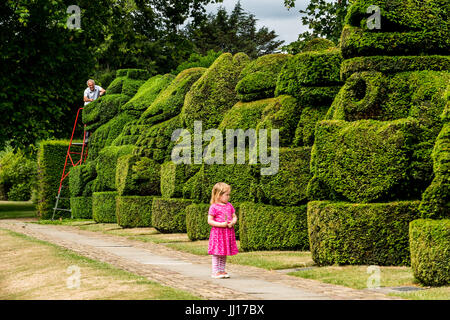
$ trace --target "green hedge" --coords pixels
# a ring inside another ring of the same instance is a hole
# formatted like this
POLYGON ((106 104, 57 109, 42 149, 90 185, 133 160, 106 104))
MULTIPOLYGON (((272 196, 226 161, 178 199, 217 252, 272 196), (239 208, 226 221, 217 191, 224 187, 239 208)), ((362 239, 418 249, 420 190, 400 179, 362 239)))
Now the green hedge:
POLYGON ((411 266, 415 278, 425 285, 433 286, 450 285, 450 219, 437 220, 419 219, 411 222, 409 226, 409 235, 411 258, 411 266))
POLYGON ((302 147, 300 148, 279 148, 279 167, 278 172, 274 175, 260 175, 258 179, 258 189, 256 199, 260 202, 273 205, 286 206, 296 206, 302 204, 306 204, 307 200, 307 195, 306 191, 308 183, 311 178, 310 167, 310 163, 311 147, 302 147))
POLYGON ((151 227, 152 204, 154 197, 152 196, 117 196, 116 203, 116 213, 117 221, 118 225, 124 228, 147 227, 151 227))
POLYGON ((93 182, 97 176, 96 169, 96 161, 90 161, 78 166, 70 168, 69 181, 70 197, 84 197, 92 195, 92 188, 93 182))
POLYGON ((431 156, 433 160, 434 175, 434 179, 422 195, 422 201, 419 208, 423 218, 450 218, 450 122, 443 125, 443 127, 436 140, 434 148, 431 156))
POLYGON ((94 191, 98 192, 103 191, 110 191, 117 190, 115 185, 116 177, 117 160, 122 156, 127 154, 131 154, 133 150, 134 146, 130 145, 124 146, 110 146, 102 149, 98 156, 97 161, 96 167, 97 177, 94 181, 94 191))
POLYGON ((323 120, 330 106, 326 105, 319 107, 305 107, 302 111, 296 128, 292 145, 293 147, 310 146, 314 145, 315 129, 317 122, 323 120))
POLYGON ((340 76, 340 66, 342 61, 342 57, 340 51, 336 49, 329 49, 329 50, 318 52, 313 51, 309 52, 300 53, 290 58, 283 67, 278 78, 276 88, 275 95, 287 94, 299 98, 306 93, 302 91, 302 87, 316 87, 337 86, 341 85, 340 76))
POLYGON ((314 262, 320 266, 337 264, 382 265, 409 265, 410 258, 408 234, 409 222, 419 217, 418 205, 420 201, 407 201, 383 203, 364 204, 340 202, 320 201, 312 201, 307 204, 308 227, 310 247, 314 262))
POLYGON ((90 103, 84 107, 82 113, 82 119, 83 123, 87 125, 85 129, 91 132, 95 130, 102 125, 106 123, 119 113, 120 107, 128 101, 130 97, 125 95, 119 94, 108 94, 90 103))
POLYGON ((71 216, 75 219, 92 219, 93 216, 92 211, 92 197, 70 197, 71 216))
POLYGON ((306 216, 306 205, 302 206, 291 207, 273 206, 249 202, 241 203, 239 212, 240 234, 240 249, 243 251, 268 250, 308 250, 309 246, 306 216))
POLYGON ((113 191, 111 192, 94 192, 92 196, 92 216, 94 221, 98 223, 117 223, 116 214, 116 202, 117 192, 113 191))
POLYGON ((205 68, 191 68, 183 71, 178 74, 165 89, 160 92, 160 93, 150 105, 146 109, 142 114, 139 120, 140 123, 149 126, 168 120, 178 115, 182 109, 186 94, 194 83, 199 79, 206 70, 205 68))
POLYGON ((341 48, 344 59, 361 56, 398 55, 427 55, 440 54, 444 55, 448 53, 449 47, 449 41, 448 32, 437 32, 420 30, 407 32, 374 32, 370 30, 367 31, 357 27, 346 25, 343 29, 341 36, 341 48))
MULTIPOLYGON (((209 239, 211 227, 208 223, 208 212, 211 205, 202 203, 200 204, 192 204, 186 207, 186 228, 188 237, 191 241, 200 240, 204 240, 209 239)), ((239 240, 239 208, 240 204, 234 202, 233 206, 235 209, 235 213, 238 217, 237 223, 234 225, 236 239, 239 240)))
MULTIPOLYGON (((38 215, 41 219, 49 219, 52 217, 60 182, 69 145, 69 141, 63 140, 40 141, 38 153, 38 203, 37 207, 38 215)), ((61 197, 68 198, 70 197, 69 187, 69 178, 66 178, 63 182, 64 186, 61 191, 61 197)), ((71 206, 68 200, 61 199, 59 202, 58 207, 67 209, 71 206)), ((71 214, 63 211, 57 211, 54 217, 69 217, 71 214)), ((76 146, 72 146, 70 151, 77 152, 81 152, 80 148, 76 146)), ((70 159, 69 164, 66 169, 66 173, 70 172, 70 159)))
POLYGON ((194 121, 202 121, 203 130, 217 127, 220 123, 226 111, 230 109, 238 100, 236 96, 235 88, 240 74, 244 67, 248 64, 250 59, 247 55, 240 53, 233 55, 229 53, 225 53, 220 56, 192 86, 190 90, 186 95, 181 114, 181 118, 183 125, 180 127, 186 127, 190 130, 194 128, 194 121))
POLYGON ((186 233, 186 207, 193 203, 191 200, 183 199, 174 199, 154 198, 152 208, 152 215, 151 219, 152 223, 152 226, 162 233, 186 233))
POLYGON ((352 74, 348 79, 336 97, 327 114, 326 119, 353 121, 363 119, 375 119, 385 121, 404 118, 411 116, 421 121, 423 125, 433 130, 433 141, 440 130, 442 122, 439 116, 442 112, 446 103, 444 96, 450 77, 450 72, 428 71, 402 72, 391 75, 375 71, 366 71, 352 74))
POLYGON ((352 202, 360 202, 383 201, 399 199, 419 199, 422 193, 430 183, 432 178, 431 145, 422 142, 427 136, 417 119, 407 118, 398 120, 384 122, 372 120, 363 120, 352 122, 325 120, 318 123, 315 132, 315 143, 313 147, 311 158, 311 170, 316 179, 320 181, 336 192, 342 195, 352 202))
POLYGON ((161 190, 161 194, 163 198, 178 198, 182 197, 184 183, 196 173, 200 169, 201 165, 189 164, 176 164, 172 161, 168 161, 161 165, 161 185, 160 183, 161 190))
POLYGON ((276 53, 278 54, 270 54, 264 55, 249 63, 241 72, 239 77, 240 79, 236 86, 237 97, 242 101, 251 101, 274 97, 275 88, 278 75, 280 73, 281 69, 291 55, 276 53))
POLYGON ((130 154, 127 154, 118 158, 115 177, 115 185, 119 195, 160 195, 160 165, 155 161, 151 159, 130 154))
POLYGON ((353 73, 367 71, 378 71, 386 74, 410 71, 419 71, 426 70, 441 71, 450 70, 450 57, 448 56, 430 55, 432 56, 381 56, 357 57, 345 60, 343 62, 340 69, 341 79, 344 81, 352 75, 353 73))

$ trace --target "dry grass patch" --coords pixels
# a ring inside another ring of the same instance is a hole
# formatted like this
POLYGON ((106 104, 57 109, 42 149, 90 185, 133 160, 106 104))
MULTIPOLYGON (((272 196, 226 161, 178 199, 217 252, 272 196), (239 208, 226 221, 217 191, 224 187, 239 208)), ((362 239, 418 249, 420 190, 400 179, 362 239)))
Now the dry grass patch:
POLYGON ((68 250, 9 231, 0 229, 0 287, 0 299, 19 299, 23 300, 44 299, 57 299, 61 300, 72 299, 110 299, 151 300, 197 299, 197 297, 183 291, 163 286, 131 273, 115 268, 110 265, 79 256, 68 250), (76 268, 79 268, 80 276, 79 286, 77 288, 76 273, 76 268), (72 272, 68 272, 69 266, 76 266, 72 272))

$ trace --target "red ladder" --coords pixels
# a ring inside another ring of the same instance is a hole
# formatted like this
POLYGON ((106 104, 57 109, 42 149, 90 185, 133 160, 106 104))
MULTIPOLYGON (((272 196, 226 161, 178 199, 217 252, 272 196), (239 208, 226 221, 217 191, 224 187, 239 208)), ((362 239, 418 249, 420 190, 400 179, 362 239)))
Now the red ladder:
POLYGON ((86 131, 86 125, 84 125, 83 142, 77 143, 73 142, 73 138, 78 121, 80 111, 84 109, 79 107, 76 117, 70 141, 67 152, 64 166, 60 181, 58 192, 56 199, 55 208, 54 206, 53 211, 52 219, 53 222, 56 211, 62 211, 71 212, 71 209, 58 208, 58 204, 60 199, 71 199, 69 198, 61 198, 60 196, 63 185, 63 181, 67 178, 70 172, 68 165, 74 167, 79 165, 85 162, 88 154, 88 140, 89 132, 86 131), (75 152, 71 151, 71 145, 79 146, 83 147, 82 148, 81 152, 75 152), (72 157, 73 153, 74 154, 80 155, 80 159, 75 163, 72 157))

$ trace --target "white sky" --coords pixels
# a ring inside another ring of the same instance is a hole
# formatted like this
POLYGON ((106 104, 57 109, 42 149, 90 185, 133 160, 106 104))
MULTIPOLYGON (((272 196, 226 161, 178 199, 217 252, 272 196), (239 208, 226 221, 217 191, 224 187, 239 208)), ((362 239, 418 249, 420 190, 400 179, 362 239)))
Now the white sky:
MULTIPOLYGON (((257 29, 258 29, 265 25, 269 30, 274 30, 278 37, 277 39, 285 41, 283 45, 286 45, 293 41, 297 40, 299 34, 309 29, 301 23, 301 15, 299 12, 300 9, 305 9, 310 0, 296 0, 296 6, 288 10, 284 5, 284 0, 241 0, 241 5, 244 11, 252 13, 257 20, 257 29)), ((219 6, 223 6, 230 14, 238 0, 223 0, 223 2, 218 4, 209 4, 206 8, 207 12, 216 13, 219 6)))

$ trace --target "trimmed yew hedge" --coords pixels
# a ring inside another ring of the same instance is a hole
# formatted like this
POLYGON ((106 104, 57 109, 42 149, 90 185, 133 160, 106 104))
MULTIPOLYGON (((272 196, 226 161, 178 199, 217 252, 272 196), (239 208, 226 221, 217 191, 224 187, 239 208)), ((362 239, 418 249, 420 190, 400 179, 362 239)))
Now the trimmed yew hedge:
POLYGON ((118 225, 124 228, 147 227, 151 226, 152 205, 154 196, 117 196, 116 203, 116 213, 117 221, 118 225))
POLYGON ((100 223, 117 223, 116 214, 116 202, 117 192, 113 191, 114 192, 94 192, 92 198, 92 216, 95 222, 100 223))
POLYGON ((435 286, 450 285, 450 219, 439 220, 419 219, 411 222, 409 226, 409 234, 411 257, 411 266, 415 278, 425 285, 435 286))
MULTIPOLYGON (((49 219, 52 217, 60 182, 69 145, 69 141, 65 140, 51 140, 47 141, 41 141, 38 152, 38 179, 39 183, 37 213, 41 219, 49 219)), ((61 189, 61 197, 68 198, 70 197, 69 188, 69 178, 66 178, 62 185, 66 186, 61 189)), ((61 199, 59 202, 58 207, 68 209, 70 208, 70 200, 61 199)), ((54 217, 70 217, 70 213, 62 211, 57 211, 54 217)), ((81 148, 77 146, 72 146, 70 151, 81 152, 81 148)), ((66 170, 70 169, 69 165, 66 170)))
POLYGON ((154 198, 152 206, 152 217, 151 215, 152 226, 162 233, 186 233, 186 207, 193 203, 191 200, 183 199, 176 199, 154 198))
POLYGON ((240 225, 240 249, 243 251, 268 250, 309 250, 308 234, 306 216, 306 205, 293 207, 273 206, 250 202, 245 202, 240 204, 239 216, 238 218, 240 225))
POLYGON ((71 212, 72 218, 77 219, 92 219, 93 216, 92 211, 92 197, 70 197, 70 202, 71 212))
POLYGON ((408 230, 410 222, 420 216, 418 208, 420 201, 404 201, 396 202, 363 204, 357 203, 322 201, 310 201, 307 206, 308 231, 311 251, 314 262, 320 266, 337 264, 388 265, 410 265, 409 239, 408 230))

